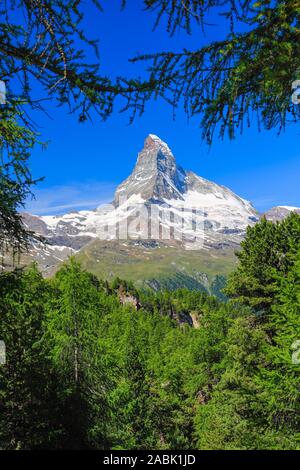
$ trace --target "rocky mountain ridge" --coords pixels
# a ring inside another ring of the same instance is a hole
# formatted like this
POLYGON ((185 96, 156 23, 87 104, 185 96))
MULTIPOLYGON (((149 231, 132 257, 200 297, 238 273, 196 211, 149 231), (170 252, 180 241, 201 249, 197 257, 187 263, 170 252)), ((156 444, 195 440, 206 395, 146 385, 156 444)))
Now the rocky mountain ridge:
POLYGON ((300 208, 291 206, 275 206, 263 214, 264 217, 273 222, 280 221, 287 217, 291 212, 295 212, 299 214, 300 214, 300 208))

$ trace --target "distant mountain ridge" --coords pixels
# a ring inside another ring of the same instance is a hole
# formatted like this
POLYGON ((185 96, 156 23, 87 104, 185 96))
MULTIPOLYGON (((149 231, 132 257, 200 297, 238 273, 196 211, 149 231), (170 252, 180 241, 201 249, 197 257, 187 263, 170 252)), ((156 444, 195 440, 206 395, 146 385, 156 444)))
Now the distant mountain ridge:
POLYGON ((275 206, 267 211, 263 214, 267 219, 274 222, 283 220, 285 218, 292 212, 296 212, 296 213, 300 214, 300 208, 291 206, 275 206))

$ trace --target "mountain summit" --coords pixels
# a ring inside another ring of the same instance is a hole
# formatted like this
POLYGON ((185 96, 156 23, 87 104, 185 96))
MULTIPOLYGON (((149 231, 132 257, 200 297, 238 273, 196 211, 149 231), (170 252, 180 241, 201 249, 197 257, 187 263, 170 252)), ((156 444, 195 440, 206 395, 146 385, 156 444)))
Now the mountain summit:
POLYGON ((186 201, 192 196, 191 207, 196 204, 197 208, 206 208, 214 206, 226 206, 227 210, 229 206, 237 212, 236 217, 247 217, 244 221, 247 226, 250 221, 257 216, 257 212, 248 201, 246 201, 235 194, 227 188, 207 180, 190 171, 185 170, 177 164, 174 156, 168 145, 157 136, 153 134, 149 134, 144 143, 144 147, 138 155, 137 161, 132 173, 126 180, 119 185, 116 191, 114 201, 117 207, 120 205, 120 200, 128 199, 132 196, 139 195, 142 200, 155 203, 164 203, 177 200, 186 201))
POLYGON ((241 198, 225 187, 207 180, 177 165, 175 158, 169 146, 156 135, 150 134, 145 140, 143 149, 138 155, 137 161, 132 173, 116 190, 114 203, 117 208, 138 197, 139 202, 157 204, 161 209, 160 204, 168 205, 170 211, 186 209, 203 210, 203 223, 208 227, 213 227, 221 232, 225 230, 244 231, 246 226, 258 220, 257 212, 249 202, 241 198))
POLYGON ((131 175, 117 188, 115 196, 115 202, 118 206, 120 199, 131 196, 139 193, 143 199, 155 202, 162 202, 166 199, 182 199, 182 193, 186 190, 185 179, 186 176, 184 170, 176 165, 175 159, 168 145, 155 135, 151 134, 145 140, 143 148, 139 154, 135 167, 131 175))

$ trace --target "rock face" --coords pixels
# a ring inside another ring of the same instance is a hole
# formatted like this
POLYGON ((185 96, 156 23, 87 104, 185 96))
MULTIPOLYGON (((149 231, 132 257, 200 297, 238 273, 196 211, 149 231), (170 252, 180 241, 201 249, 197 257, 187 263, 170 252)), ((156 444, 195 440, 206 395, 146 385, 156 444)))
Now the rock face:
POLYGON ((269 220, 273 222, 280 221, 287 217, 291 212, 295 212, 299 214, 300 214, 300 208, 288 206, 277 206, 272 208, 263 214, 263 216, 265 216, 267 220, 269 220))
POLYGON ((121 199, 127 198, 128 200, 131 196, 139 194, 143 200, 154 202, 164 202, 165 199, 179 199, 183 200, 183 194, 186 190, 186 174, 182 168, 176 165, 175 159, 168 145, 162 141, 156 136, 151 134, 146 138, 143 150, 139 153, 136 165, 131 175, 117 188, 114 201, 116 205, 119 205, 121 199))
POLYGON ((93 240, 99 238, 107 240, 140 240, 142 249, 144 243, 154 243, 159 248, 160 239, 167 246, 168 240, 178 240, 189 249, 219 250, 223 248, 238 246, 244 235, 247 227, 259 220, 258 213, 249 202, 241 198, 225 187, 209 181, 190 171, 186 171, 176 164, 175 158, 167 144, 151 133, 146 139, 132 173, 117 189, 112 204, 101 207, 93 211, 84 211, 69 213, 59 216, 35 216, 28 214, 23 214, 25 225, 43 236, 48 241, 46 246, 36 242, 32 247, 30 256, 37 259, 43 270, 49 270, 70 254, 80 250, 93 240))

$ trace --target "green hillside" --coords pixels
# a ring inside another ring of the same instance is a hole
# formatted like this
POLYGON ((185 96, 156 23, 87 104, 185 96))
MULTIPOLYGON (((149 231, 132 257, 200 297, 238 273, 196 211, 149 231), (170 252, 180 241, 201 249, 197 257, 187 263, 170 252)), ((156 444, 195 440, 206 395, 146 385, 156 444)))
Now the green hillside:
POLYGON ((174 242, 168 246, 160 242, 152 241, 144 241, 106 242, 97 240, 91 243, 77 254, 77 258, 87 270, 94 273, 100 278, 110 280, 117 276, 133 281, 137 287, 150 287, 156 290, 163 289, 174 289, 182 287, 187 287, 191 289, 211 291, 213 286, 217 288, 216 278, 225 277, 234 269, 236 261, 233 249, 211 250, 186 250, 178 243, 174 242))

